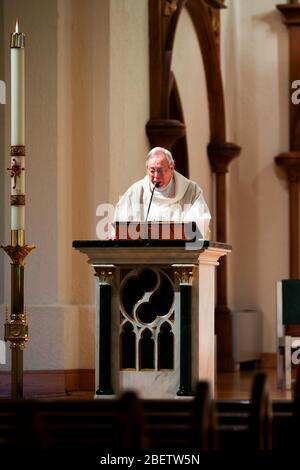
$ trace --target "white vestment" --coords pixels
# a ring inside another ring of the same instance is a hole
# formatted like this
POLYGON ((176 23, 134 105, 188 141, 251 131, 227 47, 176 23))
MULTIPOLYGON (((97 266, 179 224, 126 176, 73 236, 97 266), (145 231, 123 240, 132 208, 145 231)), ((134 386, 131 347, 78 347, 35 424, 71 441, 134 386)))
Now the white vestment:
MULTIPOLYGON (((194 182, 186 178, 175 170, 173 177, 165 189, 156 188, 154 192, 148 216, 146 221, 153 221, 196 222, 203 238, 209 238, 209 224, 211 217, 210 212, 204 199, 202 189, 194 182)), ((124 194, 120 199, 116 206, 114 217, 114 221, 145 221, 153 187, 147 174, 143 179, 133 184, 124 194)))

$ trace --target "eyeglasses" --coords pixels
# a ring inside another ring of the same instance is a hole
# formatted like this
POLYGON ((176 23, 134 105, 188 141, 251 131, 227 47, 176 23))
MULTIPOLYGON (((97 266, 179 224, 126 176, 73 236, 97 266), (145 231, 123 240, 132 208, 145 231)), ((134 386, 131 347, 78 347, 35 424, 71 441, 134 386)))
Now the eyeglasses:
POLYGON ((160 175, 169 171, 170 170, 169 166, 168 168, 147 168, 148 172, 152 175, 154 175, 156 173, 158 175, 160 175))

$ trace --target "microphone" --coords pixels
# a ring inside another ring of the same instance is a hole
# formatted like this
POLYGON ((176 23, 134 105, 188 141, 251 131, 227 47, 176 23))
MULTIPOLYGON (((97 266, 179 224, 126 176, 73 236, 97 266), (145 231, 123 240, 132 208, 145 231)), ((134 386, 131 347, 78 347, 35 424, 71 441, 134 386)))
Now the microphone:
POLYGON ((147 222, 147 220, 149 213, 150 208, 152 201, 155 188, 157 188, 161 185, 159 184, 161 183, 158 182, 154 183, 153 188, 151 192, 151 196, 148 207, 147 212, 146 219, 145 217, 145 222, 147 222))

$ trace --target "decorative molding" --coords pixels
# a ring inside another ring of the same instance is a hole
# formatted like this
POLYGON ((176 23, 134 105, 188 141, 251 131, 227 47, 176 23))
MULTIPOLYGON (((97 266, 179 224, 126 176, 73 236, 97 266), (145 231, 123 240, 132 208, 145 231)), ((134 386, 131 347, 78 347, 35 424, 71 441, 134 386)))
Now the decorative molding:
POLYGON ((209 241, 199 246, 195 245, 195 249, 192 248, 192 243, 185 242, 180 246, 176 246, 176 243, 169 242, 169 246, 158 240, 157 247, 153 242, 153 246, 148 242, 146 247, 139 243, 135 246, 135 243, 130 243, 130 241, 95 241, 95 246, 91 246, 88 242, 84 243, 74 241, 73 246, 78 250, 88 256, 90 265, 94 267, 95 270, 104 265, 108 266, 110 261, 114 263, 113 266, 122 265, 140 265, 149 263, 149 249, 152 255, 151 260, 152 265, 160 265, 162 264, 172 266, 175 258, 179 264, 192 265, 200 263, 205 264, 207 256, 217 261, 220 256, 231 252, 231 246, 227 244, 217 243, 209 241), (108 251, 107 247, 114 247, 108 251), (189 248, 184 249, 186 244, 189 248))
POLYGON ((219 264, 219 258, 231 252, 231 249, 223 249, 221 250, 217 248, 211 248, 208 250, 206 250, 201 253, 199 257, 199 264, 203 264, 210 265, 218 266, 219 264))
POLYGON ((177 278, 178 279, 180 284, 188 285, 192 285, 194 275, 196 267, 195 265, 174 264, 171 266, 175 269, 174 273, 177 278))
POLYGON ((99 280, 99 284, 104 284, 111 285, 113 281, 114 272, 115 270, 115 266, 113 265, 93 265, 95 271, 96 271, 95 275, 99 280))
POLYGON ((21 195, 22 194, 18 195, 11 195, 10 198, 10 204, 14 206, 25 205, 25 195, 21 195))
POLYGON ((5 328, 4 341, 10 341, 10 348, 13 349, 24 350, 25 344, 28 340, 28 326, 26 317, 25 313, 21 315, 11 315, 11 320, 5 323, 5 328))
POLYGON ((11 157, 16 156, 16 157, 25 156, 25 146, 23 145, 12 145, 10 148, 10 155, 11 157))
POLYGON ((143 267, 130 270, 124 277, 121 282, 120 289, 120 309, 124 320, 129 321, 136 326, 138 330, 146 326, 153 334, 155 336, 154 332, 159 330, 158 326, 161 321, 161 316, 163 316, 165 320, 173 314, 174 310, 174 285, 168 274, 164 270, 151 267, 147 268, 143 267), (166 291, 162 289, 163 282, 167 282, 170 286, 170 290, 172 290, 173 294, 172 302, 168 311, 163 311, 165 312, 156 315, 152 322, 148 322, 142 321, 140 317, 140 310, 143 305, 150 303, 157 296, 166 295, 166 291), (139 284, 141 276, 145 275, 145 271, 149 271, 153 272, 156 278, 156 283, 151 289, 147 289, 139 299, 135 301, 134 305, 131 304, 130 311, 127 311, 123 303, 123 298, 126 297, 126 291, 128 282, 133 280, 134 278, 136 286, 139 284))
POLYGON ((281 12, 284 17, 284 23, 288 26, 300 25, 300 6, 299 2, 295 1, 288 4, 280 4, 276 5, 276 8, 281 12))
POLYGON ((287 178, 289 182, 299 182, 300 178, 300 152, 295 152, 292 151, 288 152, 284 152, 275 157, 275 161, 278 166, 286 173, 287 178))
POLYGON ((25 262, 24 261, 26 257, 35 247, 34 245, 14 246, 9 245, 5 246, 1 245, 0 247, 6 252, 11 259, 12 260, 12 264, 17 265, 24 266, 25 262))
POLYGON ((228 172, 229 165, 233 159, 240 155, 241 147, 235 144, 236 143, 224 142, 220 143, 210 142, 207 147, 208 154, 210 163, 212 168, 215 173, 224 173, 228 172))
POLYGON ((21 175, 21 171, 25 171, 25 168, 23 167, 18 163, 17 162, 15 158, 12 158, 11 163, 11 167, 6 169, 11 172, 10 173, 11 178, 13 178, 14 183, 12 189, 16 189, 17 177, 18 179, 21 175))
MULTIPOLYGON (((164 269, 160 269, 144 266, 140 268, 134 268, 123 275, 119 290, 120 316, 119 344, 123 344, 122 343, 126 334, 124 328, 126 325, 130 324, 134 335, 135 353, 135 360, 132 359, 132 366, 126 370, 130 372, 143 370, 142 364, 147 358, 143 352, 144 335, 150 333, 154 344, 153 357, 153 367, 150 369, 159 373, 162 356, 160 349, 160 341, 159 337, 163 333, 162 326, 168 324, 170 328, 170 335, 176 335, 174 328, 175 300, 175 290, 174 283, 169 274, 164 269), (136 292, 140 293, 139 299, 136 296, 136 292), (150 275, 150 284, 149 281, 149 273, 150 275)), ((173 366, 175 360, 174 351, 172 351, 172 358, 173 366)), ((121 365, 122 363, 122 354, 121 355, 121 365)), ((122 353, 122 347, 119 351, 122 353)), ((120 366, 123 371, 124 367, 120 366)))
POLYGON ((185 136, 185 124, 177 120, 171 119, 150 119, 146 125, 146 130, 150 143, 152 147, 158 146, 162 146, 166 148, 170 149, 176 141, 185 136))

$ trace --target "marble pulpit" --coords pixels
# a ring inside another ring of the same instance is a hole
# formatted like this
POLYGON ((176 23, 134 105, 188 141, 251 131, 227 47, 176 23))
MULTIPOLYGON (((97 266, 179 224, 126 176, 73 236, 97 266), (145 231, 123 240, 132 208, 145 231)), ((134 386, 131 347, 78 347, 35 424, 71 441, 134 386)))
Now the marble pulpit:
POLYGON ((125 390, 135 390, 142 398, 166 398, 185 397, 193 395, 196 383, 200 380, 208 380, 214 394, 215 370, 215 343, 214 320, 215 284, 215 270, 218 265, 218 259, 231 251, 231 247, 226 244, 203 240, 193 245, 183 240, 143 240, 89 240, 73 241, 73 247, 88 256, 88 261, 96 275, 96 385, 95 396, 101 398, 118 395, 125 390))

